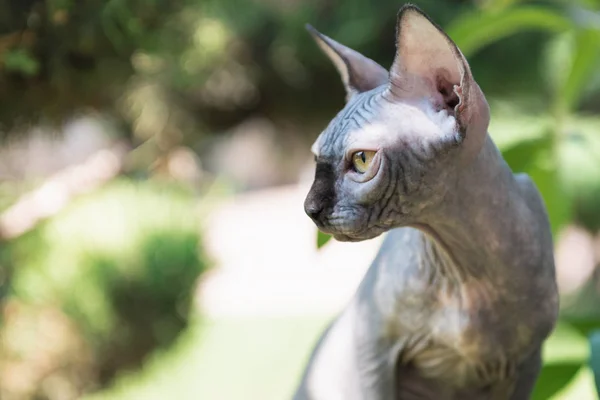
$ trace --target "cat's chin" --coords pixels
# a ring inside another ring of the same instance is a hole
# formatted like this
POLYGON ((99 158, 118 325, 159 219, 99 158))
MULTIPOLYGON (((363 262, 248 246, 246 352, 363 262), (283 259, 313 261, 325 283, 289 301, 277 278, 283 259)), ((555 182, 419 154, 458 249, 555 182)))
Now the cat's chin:
POLYGON ((344 234, 334 234, 333 236, 337 241, 342 242, 357 242, 363 240, 361 239, 352 237, 344 234))
POLYGON ((375 233, 371 233, 363 234, 359 236, 354 236, 347 234, 336 233, 332 235, 337 241, 344 242, 359 242, 372 239, 380 235, 382 233, 373 232, 375 233))

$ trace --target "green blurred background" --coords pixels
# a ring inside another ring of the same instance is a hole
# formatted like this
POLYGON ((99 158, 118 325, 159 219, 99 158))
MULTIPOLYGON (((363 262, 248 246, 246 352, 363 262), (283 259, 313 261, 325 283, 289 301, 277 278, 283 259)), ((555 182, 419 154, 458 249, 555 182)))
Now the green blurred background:
MULTIPOLYGON (((0 0, 0 349, 0 400, 151 399, 264 400, 290 398, 317 336, 352 293, 379 242, 348 245, 331 242, 317 250, 317 231, 302 211, 302 201, 312 174, 309 146, 344 101, 344 91, 336 71, 303 28, 305 23, 389 67, 394 55, 395 16, 403 2, 385 0, 0 0)), ((487 96, 493 115, 490 131, 513 170, 529 172, 544 196, 553 226, 562 309, 560 323, 545 347, 545 365, 535 392, 534 399, 597 399, 595 381, 600 377, 600 297, 600 1, 432 0, 414 2, 444 27, 470 61, 474 75, 487 96)))

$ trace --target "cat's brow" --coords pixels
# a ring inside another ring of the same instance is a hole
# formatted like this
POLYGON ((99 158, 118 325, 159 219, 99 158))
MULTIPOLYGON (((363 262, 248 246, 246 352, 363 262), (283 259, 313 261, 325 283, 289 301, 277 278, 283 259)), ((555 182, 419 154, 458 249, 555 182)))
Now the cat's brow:
POLYGON ((315 157, 319 157, 320 154, 319 149, 320 145, 320 141, 322 137, 322 133, 315 141, 311 147, 311 152, 315 157))
POLYGON ((374 115, 374 111, 380 98, 379 92, 360 94, 355 96, 351 103, 347 104, 340 114, 332 121, 332 124, 317 140, 311 149, 318 157, 322 151, 337 153, 343 152, 350 132, 361 129, 369 124, 374 115))

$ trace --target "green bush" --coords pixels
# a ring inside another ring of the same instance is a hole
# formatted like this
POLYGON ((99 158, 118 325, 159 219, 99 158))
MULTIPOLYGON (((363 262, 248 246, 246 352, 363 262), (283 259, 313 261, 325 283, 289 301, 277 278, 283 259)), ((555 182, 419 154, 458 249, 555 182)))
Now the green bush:
MULTIPOLYGON (((20 309, 47 310, 50 305, 67 318, 91 354, 91 359, 87 364, 87 374, 95 377, 93 387, 101 386, 110 381, 119 370, 135 368, 152 349, 169 345, 186 324, 189 304, 197 277, 206 267, 206 261, 199 245, 199 222, 196 216, 193 197, 183 190, 151 182, 135 183, 121 180, 83 198, 33 232, 11 244, 4 251, 4 259, 13 271, 5 304, 18 304, 20 309)), ((20 319, 6 317, 1 329, 14 332, 4 345, 5 358, 23 358, 10 349, 20 340, 11 321, 20 319)), ((38 323, 33 316, 30 323, 38 323)))

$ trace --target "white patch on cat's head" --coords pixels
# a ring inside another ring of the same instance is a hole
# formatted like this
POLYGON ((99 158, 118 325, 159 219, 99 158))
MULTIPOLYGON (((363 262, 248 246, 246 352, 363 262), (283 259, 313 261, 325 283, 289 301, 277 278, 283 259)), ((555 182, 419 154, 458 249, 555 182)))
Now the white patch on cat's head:
POLYGON ((441 134, 445 136, 454 133, 457 128, 456 118, 452 115, 450 115, 447 109, 436 110, 434 106, 430 101, 424 99, 420 102, 419 107, 424 113, 431 122, 439 129, 441 134))
POLYGON ((410 140, 411 137, 431 141, 452 135, 456 132, 457 126, 456 119, 444 109, 438 110, 426 99, 418 101, 392 104, 382 109, 376 120, 352 132, 347 143, 351 149, 374 150, 392 144, 398 140, 410 140))

